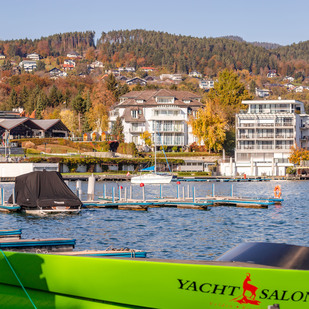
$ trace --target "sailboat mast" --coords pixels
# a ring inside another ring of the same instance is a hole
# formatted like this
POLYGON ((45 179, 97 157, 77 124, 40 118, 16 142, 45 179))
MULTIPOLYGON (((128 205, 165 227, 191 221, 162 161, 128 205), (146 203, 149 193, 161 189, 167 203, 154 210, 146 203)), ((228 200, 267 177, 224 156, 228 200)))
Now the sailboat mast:
POLYGON ((156 120, 155 122, 154 134, 154 138, 155 152, 155 164, 154 171, 156 174, 156 120))

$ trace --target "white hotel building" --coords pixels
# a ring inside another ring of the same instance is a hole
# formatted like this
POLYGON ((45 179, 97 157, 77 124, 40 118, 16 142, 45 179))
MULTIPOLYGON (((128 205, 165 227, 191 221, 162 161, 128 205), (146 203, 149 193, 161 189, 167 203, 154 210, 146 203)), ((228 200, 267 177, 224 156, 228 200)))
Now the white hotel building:
POLYGON ((119 115, 121 119, 124 127, 124 138, 126 143, 133 142, 138 146, 145 145, 140 136, 143 132, 147 131, 153 135, 157 131, 157 145, 161 144, 172 147, 177 146, 182 147, 187 146, 196 141, 193 135, 190 127, 187 123, 191 115, 195 115, 196 110, 203 105, 200 101, 201 97, 193 93, 186 91, 178 91, 161 89, 161 90, 132 91, 120 97, 120 102, 116 104, 110 114, 109 120, 111 128, 119 115))
POLYGON ((291 146, 295 146, 308 149, 309 145, 308 141, 309 133, 309 115, 305 114, 304 105, 302 102, 294 100, 254 100, 250 101, 243 101, 242 103, 248 106, 248 110, 242 113, 236 114, 236 139, 235 162, 221 163, 221 171, 222 175, 233 176, 245 174, 249 176, 281 176, 286 175, 286 168, 294 165, 289 162, 290 150, 291 146))

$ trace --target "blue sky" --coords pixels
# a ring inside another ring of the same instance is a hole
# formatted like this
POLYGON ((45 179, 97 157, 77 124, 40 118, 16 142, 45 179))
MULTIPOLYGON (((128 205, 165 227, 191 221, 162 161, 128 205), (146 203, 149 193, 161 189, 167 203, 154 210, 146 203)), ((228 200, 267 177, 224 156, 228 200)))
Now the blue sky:
POLYGON ((309 25, 308 21, 309 7, 309 0, 220 0, 188 1, 180 0, 176 1, 160 0, 145 1, 134 0, 128 1, 118 0, 61 0, 44 1, 40 0, 14 0, 6 1, 1 1, 0 40, 27 38, 33 39, 58 33, 92 30, 96 31, 96 38, 99 38, 102 31, 107 32, 111 30, 130 29, 141 29, 162 31, 170 33, 203 37, 215 37, 227 35, 239 35, 247 41, 271 42, 286 45, 309 39, 309 25))

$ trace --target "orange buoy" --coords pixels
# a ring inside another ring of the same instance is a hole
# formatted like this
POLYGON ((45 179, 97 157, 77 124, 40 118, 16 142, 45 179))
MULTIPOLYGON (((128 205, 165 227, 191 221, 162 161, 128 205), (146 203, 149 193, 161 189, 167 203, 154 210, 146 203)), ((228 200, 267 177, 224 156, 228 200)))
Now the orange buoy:
POLYGON ((278 185, 274 188, 274 194, 275 198, 280 198, 281 196, 281 187, 282 186, 278 185))

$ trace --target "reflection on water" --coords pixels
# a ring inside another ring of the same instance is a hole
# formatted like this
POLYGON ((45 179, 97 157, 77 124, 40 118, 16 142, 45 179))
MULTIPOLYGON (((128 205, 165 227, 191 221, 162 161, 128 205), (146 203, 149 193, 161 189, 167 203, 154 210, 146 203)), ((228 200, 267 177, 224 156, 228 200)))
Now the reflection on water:
MULTIPOLYGON (((308 217, 309 213, 308 190, 309 182, 305 181, 299 182, 274 182, 242 183, 233 183, 234 196, 265 197, 272 197, 274 188, 277 184, 281 184, 284 201, 282 206, 272 206, 267 209, 252 209, 232 207, 214 207, 209 211, 169 208, 151 208, 146 212, 141 212, 112 209, 85 209, 78 215, 56 215, 40 217, 18 214, 0 214, 0 229, 23 228, 23 238, 38 238, 61 237, 75 238, 77 241, 76 250, 93 249, 104 249, 110 246, 117 248, 129 247, 148 251, 148 256, 158 258, 193 259, 213 259, 233 246, 242 242, 253 241, 261 241, 285 243, 308 246, 308 217)), ((204 196, 212 194, 212 183, 189 183, 183 182, 178 187, 180 196, 192 194, 194 185, 196 196, 204 196)), ((111 195, 113 185, 117 194, 119 185, 127 189, 127 197, 130 191, 130 183, 102 183, 96 183, 96 196, 103 196, 103 185, 106 185, 106 194, 111 195)), ((161 193, 164 197, 177 197, 177 183, 172 183, 167 185, 163 185, 161 193)), ((146 198, 154 198, 160 196, 160 185, 145 186, 146 198)), ((231 191, 231 183, 215 183, 216 194, 229 195, 231 191)), ((132 192, 134 198, 142 198, 142 189, 138 186, 134 186, 132 192)), ((5 189, 6 198, 12 193, 13 184, 1 184, 5 189)), ((83 181, 82 188, 84 193, 81 199, 86 200, 87 183, 83 181)), ((71 189, 75 191, 75 182, 70 182, 71 189)), ((124 188, 121 194, 124 196, 124 188)))

